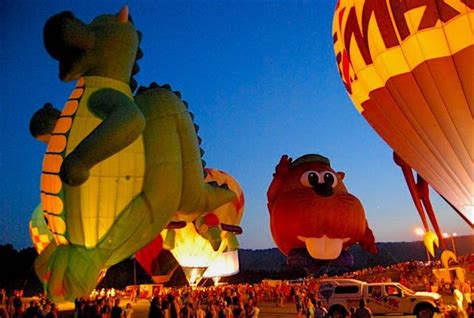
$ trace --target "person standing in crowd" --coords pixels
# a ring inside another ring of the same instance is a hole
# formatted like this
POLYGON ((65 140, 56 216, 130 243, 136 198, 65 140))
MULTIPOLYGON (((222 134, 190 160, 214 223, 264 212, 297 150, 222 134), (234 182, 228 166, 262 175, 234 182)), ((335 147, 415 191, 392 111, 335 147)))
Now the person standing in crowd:
POLYGON ((131 291, 130 297, 130 301, 135 303, 137 301, 136 297, 137 299, 137 289, 133 288, 131 291))
POLYGON ((355 313, 355 317, 358 318, 370 318, 373 316, 371 311, 370 308, 366 307, 366 304, 364 299, 362 297, 359 301, 359 306, 356 311, 355 313))
POLYGON ((472 290, 471 286, 471 282, 469 279, 462 284, 462 291, 463 295, 468 307, 471 305, 472 301, 471 294, 472 290))
MULTIPOLYGON (((107 301, 106 301, 103 297, 99 303, 100 305, 100 312, 101 318, 109 318, 110 312, 110 308, 107 301)), ((105 294, 105 291, 104 292, 105 294)))
POLYGON ((309 318, 314 318, 315 310, 315 306, 314 308, 313 302, 312 302, 310 297, 307 297, 306 302, 306 317, 309 318))
POLYGON ((160 300, 158 297, 154 297, 151 302, 150 305, 148 316, 148 318, 162 318, 163 316, 160 300))
POLYGON ((124 318, 133 318, 133 313, 134 311, 132 307, 131 303, 127 303, 125 308, 124 311, 124 318))
POLYGON ((316 303, 315 310, 314 308, 315 314, 315 318, 322 318, 326 317, 328 313, 326 308, 324 306, 320 300, 317 300, 316 303))
POLYGON ((56 304, 55 303, 51 303, 50 306, 50 311, 46 314, 45 318, 58 318, 58 308, 56 304))
POLYGON ((42 318, 38 305, 37 301, 35 300, 31 300, 30 303, 30 305, 26 310, 23 316, 23 318, 42 318))
POLYGON ((198 304, 196 312, 196 318, 206 318, 206 312, 202 309, 202 305, 200 304, 198 304))
POLYGON ((116 299, 115 300, 114 305, 111 310, 111 318, 123 318, 123 310, 120 306, 120 299, 118 298, 116 299))
POLYGON ((353 306, 352 305, 349 309, 349 318, 356 318, 355 312, 356 314, 356 308, 353 306))
POLYGON ((16 318, 22 317, 23 315, 23 304, 21 298, 18 293, 15 293, 15 296, 14 296, 12 301, 13 311, 11 314, 11 317, 16 318))
POLYGON ((466 311, 464 310, 463 303, 464 298, 463 294, 459 289, 457 285, 452 289, 452 293, 455 301, 456 302, 458 317, 462 318, 467 317, 466 311))

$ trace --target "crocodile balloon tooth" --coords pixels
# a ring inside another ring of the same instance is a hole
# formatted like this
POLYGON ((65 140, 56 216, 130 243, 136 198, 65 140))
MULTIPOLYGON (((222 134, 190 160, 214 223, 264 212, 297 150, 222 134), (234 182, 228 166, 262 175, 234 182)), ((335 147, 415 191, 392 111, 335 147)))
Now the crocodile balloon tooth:
POLYGON ((160 87, 159 84, 155 83, 157 82, 152 82, 149 87, 151 89, 159 88, 160 87))
POLYGON ((180 91, 174 91, 174 93, 177 97, 181 99, 182 96, 180 91))
POLYGON ((172 89, 170 85, 169 84, 165 84, 161 86, 161 87, 170 91, 172 91, 172 89))
POLYGON ((192 120, 194 120, 195 116, 194 113, 190 112, 189 113, 189 114, 192 120))
POLYGON ((196 124, 194 124, 194 128, 196 133, 200 132, 199 131, 199 126, 196 124))

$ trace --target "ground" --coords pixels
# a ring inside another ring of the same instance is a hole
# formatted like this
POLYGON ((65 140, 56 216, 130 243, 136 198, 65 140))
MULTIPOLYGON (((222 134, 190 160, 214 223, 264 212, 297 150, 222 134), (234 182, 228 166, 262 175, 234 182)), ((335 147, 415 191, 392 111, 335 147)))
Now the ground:
MULTIPOLYGON (((287 303, 282 307, 276 307, 275 302, 263 302, 259 305, 261 310, 259 316, 261 318, 269 318, 273 317, 278 318, 295 317, 296 315, 295 305, 291 303, 287 303)), ((143 299, 139 299, 136 303, 132 304, 134 311, 133 318, 147 318, 150 304, 149 300, 143 299)), ((60 313, 58 318, 69 318, 73 316, 74 303, 60 303, 59 305, 60 313)), ((122 308, 124 308, 129 299, 122 299, 120 304, 122 308)))
MULTIPOLYGON (((261 310, 260 313, 259 318, 292 318, 296 317, 296 312, 295 305, 290 302, 285 303, 283 307, 276 307, 275 302, 262 302, 259 306, 261 310)), ((141 299, 132 305, 134 310, 133 318, 147 318, 150 304, 149 300, 141 299)), ((62 303, 58 305, 60 310, 59 318, 68 318, 73 317, 73 313, 74 303, 62 303)), ((123 298, 120 304, 123 309, 128 302, 128 298, 123 298)), ((450 304, 452 299, 444 299, 450 304)), ((402 317, 416 317, 414 316, 399 316, 402 317)), ((392 318, 399 317, 397 316, 389 316, 392 318)))

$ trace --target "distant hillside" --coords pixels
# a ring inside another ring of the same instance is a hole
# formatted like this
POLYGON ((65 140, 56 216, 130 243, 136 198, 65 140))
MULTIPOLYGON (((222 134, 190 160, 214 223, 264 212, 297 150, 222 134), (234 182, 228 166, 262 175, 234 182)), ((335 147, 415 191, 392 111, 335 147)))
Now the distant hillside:
MULTIPOLYGON (((306 276, 306 271, 301 268, 289 267, 286 263, 286 258, 277 248, 260 250, 249 250, 243 249, 239 251, 240 273, 236 275, 222 280, 232 283, 256 283, 266 278, 275 279, 294 279, 306 276)), ((10 291, 14 289, 25 289, 25 295, 30 295, 41 292, 41 284, 33 271, 33 262, 37 254, 33 248, 29 248, 18 251, 14 249, 12 245, 0 245, 0 258, 3 262, 0 274, 0 288, 5 288, 10 291)), ((377 243, 380 254, 373 256, 362 250, 358 244, 354 246, 349 250, 354 257, 355 265, 354 269, 379 265, 387 265, 412 260, 426 260, 426 252, 422 242, 397 242, 395 243, 377 243)), ((100 287, 110 287, 123 288, 134 283, 135 277, 137 283, 152 283, 151 279, 137 263, 131 258, 109 268, 105 279, 101 282, 100 287)), ((474 253, 474 236, 464 236, 456 238, 455 242, 458 255, 466 255, 474 253)), ((182 285, 186 282, 183 272, 178 269, 169 284, 182 285)), ((347 268, 328 268, 323 271, 330 273, 332 271, 351 270, 347 268)), ((451 241, 447 240, 447 244, 451 249, 451 241)), ((439 249, 437 257, 439 260, 439 249)))
MULTIPOLYGON (((349 251, 354 257, 355 265, 354 269, 381 265, 385 266, 401 262, 413 260, 421 260, 425 261, 427 257, 426 251, 421 240, 414 242, 398 242, 376 243, 379 251, 378 255, 374 256, 366 252, 358 245, 352 246, 349 251)), ((277 248, 272 249, 258 250, 249 250, 243 249, 239 251, 240 271, 242 273, 237 276, 252 276, 252 272, 256 276, 267 275, 275 278, 280 277, 282 273, 289 274, 292 276, 305 275, 305 271, 301 269, 289 267, 286 263, 286 258, 277 248)), ((465 255, 474 253, 474 236, 460 236, 455 238, 455 244, 458 255, 465 255)), ((446 242, 449 248, 451 248, 451 241, 449 238, 446 242)), ((440 249, 438 249, 436 258, 439 259, 440 249)))

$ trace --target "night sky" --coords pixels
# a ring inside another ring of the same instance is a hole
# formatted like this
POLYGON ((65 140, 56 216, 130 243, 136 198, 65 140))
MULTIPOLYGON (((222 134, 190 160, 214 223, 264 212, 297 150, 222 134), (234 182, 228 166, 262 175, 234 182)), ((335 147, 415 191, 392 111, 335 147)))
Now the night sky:
MULTIPOLYGON (((188 102, 198 124, 208 167, 218 168, 231 174, 239 181, 246 195, 246 206, 242 223, 244 233, 240 239, 243 248, 267 248, 275 246, 271 237, 266 202, 266 193, 274 168, 283 153, 295 158, 307 153, 318 153, 329 157, 334 170, 346 172, 345 182, 350 192, 359 197, 365 207, 368 221, 378 241, 408 241, 420 239, 414 233, 414 228, 422 224, 414 207, 399 168, 393 163, 391 150, 356 111, 344 89, 336 68, 331 35, 334 1, 147 1, 128 1, 135 25, 144 34, 141 46, 145 56, 139 63, 141 69, 136 78, 142 86, 154 81, 161 84, 170 83, 188 102)), ((0 226, 0 244, 11 243, 18 248, 31 246, 28 231, 28 221, 33 210, 40 200, 39 180, 45 145, 30 137, 28 127, 31 115, 47 101, 61 108, 74 84, 59 81, 57 62, 47 55, 43 45, 42 28, 48 17, 64 10, 70 10, 87 24, 96 16, 105 13, 115 13, 126 3, 119 1, 103 1, 1 0, 0 5, 0 73, 0 122, 2 129, 0 149, 0 169, 3 182, 0 186, 1 221, 0 226)), ((470 234, 471 228, 433 192, 433 199, 442 229, 447 232, 470 234)))

